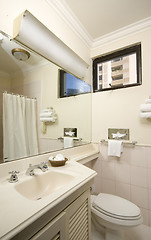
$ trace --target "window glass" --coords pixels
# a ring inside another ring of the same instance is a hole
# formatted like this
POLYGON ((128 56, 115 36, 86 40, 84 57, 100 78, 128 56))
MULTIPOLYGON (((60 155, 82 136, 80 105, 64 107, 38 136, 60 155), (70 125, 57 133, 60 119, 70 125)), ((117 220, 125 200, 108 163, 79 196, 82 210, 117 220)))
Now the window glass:
POLYGON ((141 51, 140 44, 132 47, 129 47, 122 50, 119 50, 113 53, 105 55, 94 60, 93 63, 93 92, 100 91, 114 89, 125 87, 140 85, 141 83, 141 51))
POLYGON ((91 92, 91 86, 87 83, 76 77, 71 74, 66 72, 62 70, 60 70, 60 97, 63 97, 72 96, 80 94, 87 93, 91 92))

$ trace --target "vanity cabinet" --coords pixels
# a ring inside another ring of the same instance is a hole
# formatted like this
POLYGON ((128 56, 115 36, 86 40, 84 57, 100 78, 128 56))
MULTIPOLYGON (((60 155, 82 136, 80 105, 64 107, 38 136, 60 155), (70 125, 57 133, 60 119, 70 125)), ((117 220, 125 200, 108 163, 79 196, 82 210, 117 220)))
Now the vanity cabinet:
POLYGON ((64 226, 65 218, 65 212, 60 213, 57 217, 48 224, 36 234, 30 239, 33 240, 61 240, 66 239, 66 235, 64 234, 66 234, 64 226))
POLYGON ((66 208, 51 221, 44 227, 33 236, 30 240, 82 240, 89 240, 90 238, 90 195, 89 190, 80 195, 76 200, 75 200, 66 208))
POLYGON ((69 240, 86 240, 90 239, 90 230, 91 226, 90 225, 91 221, 90 212, 90 195, 89 191, 86 191, 70 205, 65 209, 66 217, 66 239, 69 240))

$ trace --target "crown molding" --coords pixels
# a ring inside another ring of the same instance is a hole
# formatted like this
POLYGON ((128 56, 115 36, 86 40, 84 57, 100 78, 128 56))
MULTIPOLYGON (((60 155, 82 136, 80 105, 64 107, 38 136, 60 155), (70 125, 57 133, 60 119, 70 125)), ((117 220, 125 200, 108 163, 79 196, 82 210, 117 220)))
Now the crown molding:
POLYGON ((93 40, 91 47, 91 49, 94 49, 101 46, 111 43, 129 36, 131 36, 137 33, 145 31, 151 29, 151 17, 148 17, 148 18, 141 20, 132 24, 126 26, 108 34, 102 36, 93 40))
POLYGON ((149 17, 126 26, 110 33, 102 36, 98 38, 93 39, 78 19, 68 5, 64 0, 46 0, 48 3, 57 13, 68 26, 73 31, 74 31, 87 46, 90 50, 94 49, 101 46, 108 44, 135 34, 141 32, 151 29, 151 17, 149 17))
POLYGON ((68 26, 73 31, 77 34, 84 43, 85 44, 86 44, 88 48, 90 48, 92 44, 93 40, 92 38, 84 27, 78 19, 74 13, 69 7, 65 1, 63 0, 46 0, 51 7, 55 10, 62 19, 68 26))

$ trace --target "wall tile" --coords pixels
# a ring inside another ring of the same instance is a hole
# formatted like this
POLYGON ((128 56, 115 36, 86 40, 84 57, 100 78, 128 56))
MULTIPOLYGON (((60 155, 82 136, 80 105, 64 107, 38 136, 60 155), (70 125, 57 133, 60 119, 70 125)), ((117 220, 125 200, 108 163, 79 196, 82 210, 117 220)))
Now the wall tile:
POLYGON ((149 216, 150 218, 149 214, 149 210, 142 208, 140 208, 143 219, 143 224, 147 225, 148 227, 150 224, 150 223, 149 216))
POLYGON ((116 183, 116 195, 124 198, 128 200, 130 200, 130 185, 128 184, 117 182, 116 183))
POLYGON ((151 190, 149 190, 149 208, 151 211, 151 190))
POLYGON ((132 165, 140 167, 147 167, 147 163, 146 152, 146 147, 143 147, 135 146, 135 148, 131 149, 131 165, 132 165))
POLYGON ((102 177, 101 179, 102 175, 102 163, 100 155, 98 159, 93 161, 92 164, 92 169, 94 169, 97 173, 97 175, 94 179, 95 192, 98 193, 102 191, 102 177))
POLYGON ((148 190, 145 188, 135 186, 131 185, 131 201, 140 207, 147 209, 149 208, 149 197, 148 190))
POLYGON ((102 192, 111 194, 115 195, 116 194, 115 187, 115 181, 106 179, 103 178, 102 181, 102 192))
POLYGON ((151 168, 151 147, 146 147, 146 157, 148 165, 148 168, 151 168))
POLYGON ((107 145, 106 145, 102 143, 99 145, 100 153, 101 160, 107 160, 108 159, 107 152, 107 145))
MULTIPOLYGON (((149 211, 149 222, 150 228, 151 226, 151 211, 149 211)), ((151 235, 151 228, 150 229, 150 237, 151 235)))
POLYGON ((99 154, 99 158, 98 156, 97 160, 95 160, 92 162, 92 166, 95 171, 97 171, 97 173, 101 172, 102 170, 102 164, 101 157, 99 154))
POLYGON ((118 164, 117 161, 115 165, 116 169, 116 181, 122 182, 125 183, 130 184, 130 166, 128 164, 124 164, 119 162, 118 164))
POLYGON ((115 165, 114 161, 102 161, 102 177, 110 179, 115 180, 115 165))
POLYGON ((124 146, 123 149, 123 154, 122 152, 120 159, 119 157, 119 161, 126 164, 130 164, 131 160, 131 147, 124 146))
POLYGON ((148 184, 150 190, 151 188, 151 168, 149 168, 148 171, 148 184))
POLYGON ((148 185, 148 181, 147 176, 148 176, 147 172, 147 168, 141 167, 131 166, 131 184, 134 185, 142 187, 146 187, 147 189, 148 185))
POLYGON ((93 190, 97 193, 99 193, 103 191, 102 189, 103 183, 103 179, 102 181, 101 175, 96 175, 94 179, 94 186, 95 190, 93 190))

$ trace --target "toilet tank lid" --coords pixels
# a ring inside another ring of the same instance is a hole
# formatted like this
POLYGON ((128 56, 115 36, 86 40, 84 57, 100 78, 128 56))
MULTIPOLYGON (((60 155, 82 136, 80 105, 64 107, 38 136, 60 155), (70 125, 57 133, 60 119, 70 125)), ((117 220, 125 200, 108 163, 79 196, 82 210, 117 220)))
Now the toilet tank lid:
POLYGON ((129 217, 135 217, 140 215, 140 210, 136 205, 129 201, 120 197, 114 195, 102 193, 98 194, 93 200, 92 206, 99 208, 108 213, 111 214, 118 216, 129 217))

